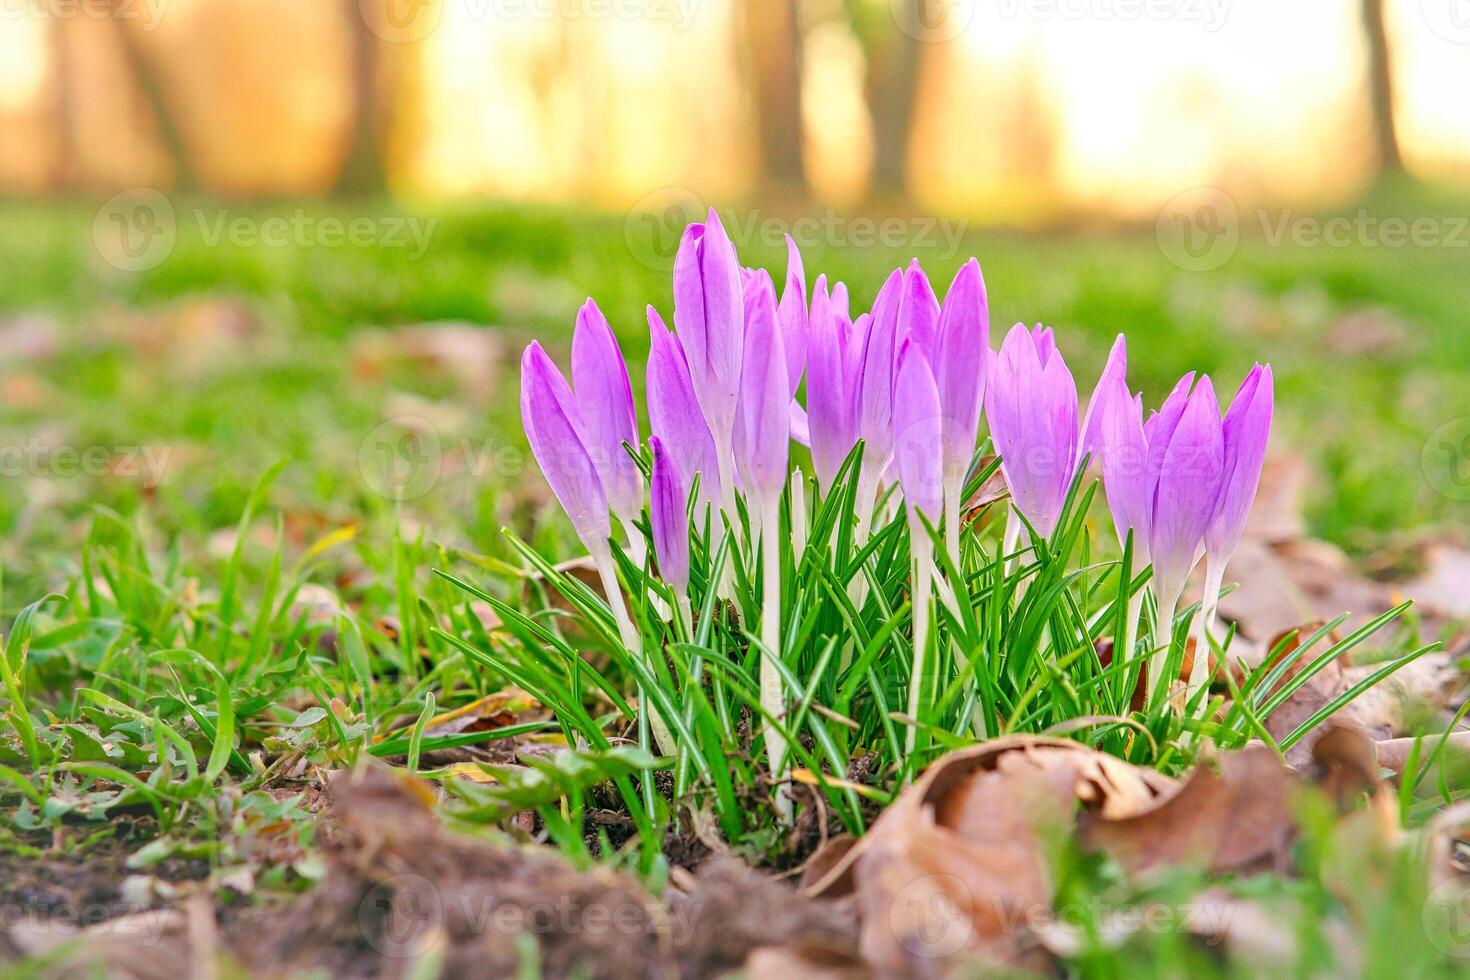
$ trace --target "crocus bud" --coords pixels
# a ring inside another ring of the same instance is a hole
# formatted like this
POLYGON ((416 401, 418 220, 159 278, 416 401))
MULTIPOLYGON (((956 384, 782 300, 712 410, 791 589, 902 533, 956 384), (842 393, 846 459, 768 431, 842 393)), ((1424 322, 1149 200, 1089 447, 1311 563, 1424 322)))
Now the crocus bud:
POLYGON ((916 534, 927 534, 920 519, 921 515, 934 525, 938 525, 943 509, 943 470, 939 451, 942 437, 942 421, 939 391, 929 364, 919 343, 911 338, 904 345, 900 353, 894 400, 894 456, 912 531, 916 534))
POLYGON ((1103 417, 1103 399, 1121 390, 1127 395, 1126 383, 1115 386, 1114 381, 1125 382, 1127 366, 1126 338, 1120 333, 1116 338, 1106 363, 1083 415, 1080 455, 1091 455, 1093 466, 1100 466, 1099 452, 1102 439, 1103 417))
POLYGON ((778 306, 778 320, 782 334, 786 358, 788 383, 793 398, 799 386, 808 355, 808 315, 804 268, 800 253, 793 239, 787 234, 788 261, 786 281, 778 306))
POLYGON ((661 439, 654 435, 650 440, 653 459, 650 487, 650 511, 653 542, 660 575, 678 594, 687 590, 690 563, 687 490, 676 465, 661 439))
POLYGON ((691 224, 683 236, 674 261, 674 325, 684 347, 696 395, 720 450, 727 453, 740 380, 743 345, 743 313, 741 268, 733 246, 716 212, 711 208, 706 224, 691 224))
POLYGON ((1166 598, 1177 597, 1201 553, 1205 536, 1215 515, 1224 461, 1223 435, 1218 403, 1208 376, 1202 376, 1190 394, 1174 428, 1167 433, 1158 425, 1150 439, 1150 457, 1156 453, 1152 438, 1165 436, 1150 531, 1150 549, 1157 594, 1166 598))
POLYGON ((632 392, 625 361, 609 324, 593 300, 588 299, 578 314, 572 347, 573 389, 592 453, 611 509, 623 521, 634 521, 642 508, 643 486, 640 470, 623 445, 638 446, 640 441, 632 392))
POLYGON ((1224 461, 1221 490, 1216 513, 1205 538, 1207 551, 1216 558, 1226 562, 1232 556, 1244 532, 1249 513, 1257 492, 1270 432, 1274 404, 1273 375, 1269 365, 1256 364, 1245 378, 1226 413, 1223 424, 1224 461))
POLYGON ((1134 533, 1134 568, 1140 568, 1149 563, 1149 538, 1158 474, 1150 469, 1148 443, 1144 431, 1141 400, 1133 397, 1120 376, 1103 378, 1092 400, 1099 409, 1093 420, 1097 425, 1096 453, 1102 471, 1106 496, 1120 544, 1125 544, 1130 530, 1134 533))
POLYGON ((943 417, 942 457, 946 484, 952 493, 958 493, 974 451, 982 405, 990 368, 988 302, 979 263, 972 258, 956 274, 945 297, 938 323, 938 339, 934 370, 943 417))
POLYGON ((782 493, 786 482, 789 453, 789 393, 785 355, 778 323, 775 295, 769 276, 763 274, 754 278, 745 305, 745 346, 736 421, 735 450, 736 464, 744 490, 767 502, 782 493))
POLYGON ((825 277, 820 275, 816 281, 811 304, 807 372, 807 408, 811 453, 818 481, 824 490, 830 488, 843 462, 856 443, 854 391, 851 382, 848 347, 852 327, 835 310, 828 294, 825 277))
POLYGON ((895 270, 888 278, 877 296, 871 316, 866 325, 861 364, 855 380, 858 409, 858 435, 866 442, 863 469, 874 479, 887 467, 892 449, 892 407, 894 372, 898 343, 898 317, 903 280, 903 270, 895 270))
POLYGON ((839 281, 832 284, 830 292, 832 305, 838 316, 851 322, 849 294, 845 283, 839 281))
POLYGON ((928 359, 935 356, 941 308, 929 280, 916 258, 904 272, 898 317, 898 332, 899 342, 912 341, 918 345, 928 359))
POLYGON ((568 515, 577 534, 589 551, 595 555, 608 553, 611 529, 606 498, 571 388, 537 341, 526 348, 521 360, 521 411, 523 424, 532 452, 553 492, 568 515))
POLYGON ((987 393, 986 408, 994 441, 1001 456, 1001 467, 1016 507, 1040 534, 1049 536, 1056 526, 1075 472, 1078 435, 1076 386, 1060 354, 1055 349, 1049 330, 1032 332, 1019 323, 1009 331, 993 366, 987 393))
POLYGON ((651 430, 662 442, 679 471, 682 484, 686 489, 693 486, 694 478, 698 473, 700 514, 710 505, 718 506, 722 493, 715 445, 708 426, 699 408, 682 345, 678 337, 669 332, 656 310, 649 306, 647 311, 650 333, 650 351, 647 364, 646 385, 651 430))

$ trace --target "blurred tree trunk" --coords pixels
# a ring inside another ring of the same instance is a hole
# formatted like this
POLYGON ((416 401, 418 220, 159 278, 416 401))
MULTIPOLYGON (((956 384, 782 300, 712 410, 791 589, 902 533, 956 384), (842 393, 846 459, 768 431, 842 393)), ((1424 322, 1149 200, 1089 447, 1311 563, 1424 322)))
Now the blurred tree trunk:
POLYGON ((1403 164, 1394 121, 1392 63, 1384 16, 1384 0, 1361 0, 1361 14, 1368 47, 1370 111, 1381 173, 1394 173, 1402 171, 1403 164))
POLYGON ((70 187, 74 181, 73 164, 76 156, 74 100, 70 43, 67 36, 67 24, 73 22, 72 18, 51 16, 47 32, 47 41, 55 82, 55 95, 54 112, 56 132, 55 146, 56 162, 51 181, 55 189, 64 190, 70 187))
POLYGON ((750 58, 763 163, 762 184, 800 191, 805 189, 805 173, 802 155, 803 132, 801 98, 801 37, 796 0, 755 0, 744 5, 745 48, 750 58))
MULTIPOLYGON (((882 4, 882 19, 876 24, 865 24, 859 19, 857 32, 867 59, 867 99, 872 120, 874 145, 873 190, 879 196, 903 196, 906 192, 907 160, 913 127, 922 45, 911 33, 894 26, 889 4, 882 4)), ((911 23, 918 23, 921 16, 920 6, 927 0, 905 0, 911 7, 911 23)))
POLYGON ((118 14, 127 12, 127 0, 113 0, 112 6, 113 16, 109 17, 130 72, 135 79, 156 125, 172 169, 174 189, 185 191, 196 189, 198 183, 176 118, 163 95, 163 86, 148 56, 126 17, 118 14))
POLYGON ((379 37, 370 27, 360 8, 360 0, 343 0, 345 16, 352 28, 354 113, 351 140, 334 188, 336 192, 357 195, 368 195, 382 192, 387 184, 384 160, 382 85, 379 37))

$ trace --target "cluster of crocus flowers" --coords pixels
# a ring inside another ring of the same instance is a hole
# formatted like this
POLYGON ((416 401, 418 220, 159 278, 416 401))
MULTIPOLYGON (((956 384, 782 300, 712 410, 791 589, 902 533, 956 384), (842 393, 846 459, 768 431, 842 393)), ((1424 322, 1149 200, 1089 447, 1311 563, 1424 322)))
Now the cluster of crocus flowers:
MULTIPOLYGON (((1202 555, 1209 555, 1204 619, 1210 621, 1226 563, 1240 538, 1260 475, 1273 405, 1270 367, 1254 368, 1222 420, 1209 379, 1186 375, 1157 412, 1144 419, 1142 399, 1126 386, 1127 350, 1120 336, 1083 413, 1075 383, 1050 329, 1017 324, 992 352, 986 289, 976 260, 963 264, 941 299, 917 261, 889 275, 868 312, 851 315, 847 287, 818 275, 808 292, 801 256, 792 243, 780 291, 769 273, 743 267, 716 212, 686 229, 673 268, 673 329, 649 306, 650 351, 646 378, 650 468, 648 526, 659 575, 678 601, 669 613, 690 623, 690 517, 717 544, 748 527, 761 578, 761 707, 777 722, 785 715, 785 692, 773 660, 784 657, 779 556, 783 498, 790 488, 791 540, 804 541, 803 483, 791 479, 792 443, 808 446, 817 489, 828 494, 859 443, 864 447, 854 472, 854 539, 866 537, 885 500, 902 501, 909 525, 913 581, 913 668, 908 713, 916 715, 929 631, 936 532, 959 569, 961 502, 985 415, 1012 502, 1003 551, 1055 531, 1079 470, 1089 458, 1102 473, 1120 541, 1132 540, 1137 565, 1152 563, 1158 646, 1166 647, 1183 585, 1202 555)), ((640 656, 641 642, 624 608, 611 555, 615 523, 635 564, 645 565, 643 477, 635 455, 644 452, 627 368, 608 322, 590 299, 577 317, 570 386, 537 343, 522 359, 522 414, 531 449, 599 570, 625 645, 640 656)), ((777 779, 785 772, 787 746, 774 725, 766 725, 765 748, 777 779)), ((727 595, 728 578, 719 573, 707 596, 727 595)), ((1128 610, 1130 638, 1139 621, 1136 601, 1128 610)), ((667 728, 652 725, 663 748, 667 728)))

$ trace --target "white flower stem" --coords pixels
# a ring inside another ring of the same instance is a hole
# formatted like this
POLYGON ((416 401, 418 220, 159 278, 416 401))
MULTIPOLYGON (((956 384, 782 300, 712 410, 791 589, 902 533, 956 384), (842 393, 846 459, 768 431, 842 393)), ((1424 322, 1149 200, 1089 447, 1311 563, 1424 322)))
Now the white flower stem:
POLYGON ((793 470, 790 487, 791 530, 793 543, 793 551, 798 565, 806 548, 807 534, 807 520, 805 495, 806 487, 805 478, 800 470, 793 470))
POLYGON ((960 496, 962 492, 963 474, 956 480, 946 480, 944 488, 944 523, 946 550, 955 568, 960 569, 960 535, 961 503, 960 496))
MULTIPOLYGON (((644 653, 640 635, 631 621, 623 597, 610 551, 605 550, 592 555, 623 644, 629 653, 646 663, 650 662, 644 653)), ((640 699, 640 710, 646 711, 660 752, 665 755, 676 755, 675 743, 665 721, 654 706, 650 697, 646 691, 640 699)))
MULTIPOLYGON (((772 720, 785 721, 785 701, 781 676, 772 659, 782 655, 781 630, 780 529, 780 495, 773 495, 763 502, 762 523, 765 531, 761 539, 762 563, 762 596, 761 641, 765 649, 760 668, 760 699, 763 710, 772 720)), ((792 803, 785 791, 787 743, 774 725, 767 723, 765 737, 771 775, 776 788, 776 805, 784 823, 790 824, 792 817, 792 803)))
POLYGON ((1211 555, 1207 557, 1206 574, 1200 615, 1195 632, 1195 653, 1188 684, 1187 698, 1192 699, 1205 683, 1208 675, 1208 663, 1212 646, 1212 639, 1226 563, 1211 555))
POLYGON ((917 735, 919 714, 924 686, 930 617, 930 601, 932 592, 933 542, 922 530, 913 534, 914 570, 914 586, 912 595, 913 659, 908 701, 908 714, 913 722, 908 729, 905 742, 906 755, 914 751, 917 735))
POLYGON ((1013 504, 1008 513, 1007 522, 1004 530, 1002 544, 1003 570, 1006 575, 1010 575, 1013 565, 1012 555, 1019 541, 1022 525, 1013 504))
POLYGON ((1125 619, 1121 650, 1115 651, 1114 662, 1121 663, 1131 659, 1137 641, 1143 594, 1141 590, 1129 595, 1125 609, 1125 619))
MULTIPOLYGON (((618 517, 627 538, 629 557, 633 565, 641 570, 645 569, 648 556, 648 550, 646 540, 634 521, 621 516, 618 517)), ((670 610, 666 602, 654 592, 650 591, 647 594, 650 602, 661 619, 667 620, 670 615, 670 610)))
POLYGON ((1155 625, 1154 648, 1149 661, 1148 682, 1145 705, 1152 707, 1160 696, 1167 696, 1169 684, 1161 684, 1172 644, 1173 623, 1181 590, 1176 588, 1168 595, 1156 595, 1157 612, 1155 625))

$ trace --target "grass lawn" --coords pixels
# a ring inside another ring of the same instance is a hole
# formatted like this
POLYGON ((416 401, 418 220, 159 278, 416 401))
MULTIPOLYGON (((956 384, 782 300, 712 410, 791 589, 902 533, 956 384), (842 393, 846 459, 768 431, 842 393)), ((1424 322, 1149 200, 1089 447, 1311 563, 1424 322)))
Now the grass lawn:
MULTIPOLYGON (((555 210, 444 207, 412 214, 428 224, 428 248, 210 242, 211 221, 373 216, 384 229, 407 211, 322 204, 237 207, 177 204, 177 240, 164 262, 138 273, 111 267, 93 245, 93 206, 0 204, 0 515, 4 621, 10 625, 11 718, 0 722, 0 868, 70 857, 133 858, 132 870, 251 865, 261 901, 305 889, 320 876, 310 801, 277 790, 319 768, 342 768, 364 751, 411 766, 488 738, 545 738, 557 729, 543 717, 507 728, 430 725, 439 712, 493 698, 504 680, 435 631, 483 638, 486 609, 433 570, 475 581, 514 605, 521 562, 503 527, 557 560, 581 553, 524 445, 517 405, 517 358, 526 341, 540 337, 563 363, 578 305, 594 295, 633 361, 647 353, 644 304, 672 312, 669 276, 625 217, 555 210), (263 863, 247 855, 248 829, 261 822, 293 828, 290 859, 263 863), (405 332, 404 325, 452 321, 471 328, 405 332)), ((1434 246, 1272 244, 1257 214, 1243 214, 1240 247, 1219 269, 1191 273, 1169 262, 1151 227, 967 232, 956 251, 928 246, 917 253, 938 285, 972 254, 981 259, 991 300, 993 341, 1015 320, 1052 325, 1085 394, 1118 331, 1129 336, 1130 380, 1155 403, 1185 369, 1209 371, 1225 396, 1257 359, 1274 364, 1277 388, 1276 451, 1303 455, 1313 475, 1305 514, 1310 533, 1365 557, 1412 532, 1438 536, 1463 527, 1469 503, 1437 447, 1465 435, 1454 423, 1470 414, 1470 233, 1452 230, 1470 199, 1417 188, 1387 188, 1360 205, 1371 216, 1435 219, 1448 241, 1434 246)), ((1332 962, 1332 915, 1358 926, 1365 974, 1451 975, 1451 964, 1421 938, 1422 888, 1413 862, 1353 860, 1351 840, 1318 814, 1298 879, 1253 879, 1237 885, 1277 909, 1301 936, 1303 971, 1332 962)), ((1109 952, 1089 951, 1068 961, 1081 974, 1122 976, 1133 970, 1231 973, 1243 967, 1177 937, 1142 935, 1109 952)), ((859 310, 909 250, 804 242, 805 268, 847 281, 859 310)), ((1143 895, 1080 857, 1063 884, 1076 909, 1102 902, 1186 901, 1203 883, 1185 872, 1143 895)), ((784 269, 784 248, 738 241, 745 261, 784 269)), ((1401 809, 1421 824, 1429 812, 1406 794, 1401 809)), ((628 778, 617 759, 600 760, 604 775, 628 778)))

